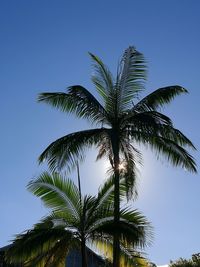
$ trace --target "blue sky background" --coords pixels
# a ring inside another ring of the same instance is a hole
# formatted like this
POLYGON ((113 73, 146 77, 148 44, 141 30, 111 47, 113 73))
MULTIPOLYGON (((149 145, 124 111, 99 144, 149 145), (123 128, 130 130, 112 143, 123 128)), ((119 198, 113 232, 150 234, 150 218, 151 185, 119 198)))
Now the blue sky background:
MULTIPOLYGON (((92 69, 88 51, 99 55, 115 74, 117 63, 124 50, 130 45, 134 45, 139 51, 143 52, 148 62, 149 76, 146 86, 146 93, 163 86, 178 84, 183 86, 189 90, 189 94, 179 97, 163 111, 172 118, 176 127, 183 131, 194 143, 199 151, 200 143, 199 134, 200 90, 199 86, 200 38, 200 2, 196 0, 159 0, 91 1, 87 0, 83 1, 21 0, 0 1, 0 90, 1 94, 0 115, 1 130, 0 147, 1 184, 0 189, 1 216, 0 223, 0 246, 8 244, 15 234, 19 233, 29 228, 48 212, 39 200, 32 196, 26 189, 28 181, 39 174, 44 167, 38 166, 37 157, 50 142, 67 133, 88 127, 87 122, 80 121, 71 116, 67 116, 49 107, 36 102, 37 93, 48 91, 63 91, 68 85, 81 84, 95 92, 90 79, 92 69)), ((188 258, 194 253, 200 252, 200 206, 200 182, 199 175, 194 175, 180 169, 173 168, 163 159, 159 160, 150 152, 142 149, 144 153, 144 163, 139 180, 139 199, 133 205, 144 213, 153 224, 155 234, 154 243, 147 251, 149 259, 157 264, 164 264, 179 257, 184 257, 188 258)), ((95 194, 104 177, 106 162, 94 163, 95 151, 88 152, 85 164, 81 165, 82 183, 85 192, 95 194)), ((200 160, 198 151, 194 153, 198 166, 200 160)))

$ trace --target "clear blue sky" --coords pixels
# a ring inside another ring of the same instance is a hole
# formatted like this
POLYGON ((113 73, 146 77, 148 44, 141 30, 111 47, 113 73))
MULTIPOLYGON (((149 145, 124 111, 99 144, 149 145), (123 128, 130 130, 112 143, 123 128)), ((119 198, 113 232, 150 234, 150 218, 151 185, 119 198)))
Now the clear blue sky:
MULTIPOLYGON (((181 96, 165 109, 165 113, 172 117, 176 127, 183 131, 194 143, 199 150, 200 144, 199 134, 200 90, 200 74, 199 70, 200 54, 200 33, 199 29, 200 21, 200 2, 196 0, 161 0, 89 1, 16 0, 0 1, 0 81, 1 103, 0 108, 1 120, 0 157, 1 175, 0 198, 1 208, 0 231, 0 246, 6 245, 14 235, 29 228, 48 212, 37 199, 26 190, 27 181, 39 174, 43 168, 37 165, 37 157, 50 142, 67 133, 88 127, 86 123, 65 115, 44 105, 36 103, 37 93, 45 91, 63 91, 68 85, 81 84, 94 91, 90 78, 92 68, 87 52, 92 52, 100 56, 113 72, 122 53, 130 45, 135 45, 137 49, 143 53, 148 61, 149 77, 146 87, 148 92, 166 85, 180 84, 189 90, 189 95, 181 96)), ((144 151, 144 163, 139 180, 139 200, 132 204, 147 216, 154 226, 155 236, 153 245, 147 250, 149 259, 158 264, 164 264, 179 257, 190 257, 192 253, 200 252, 200 206, 200 182, 199 175, 193 175, 182 170, 173 168, 164 160, 159 160, 149 151, 144 151)), ((83 188, 91 193, 95 194, 103 179, 105 163, 95 164, 94 159, 94 151, 88 154, 86 164, 81 166, 83 188)), ((198 165, 200 160, 198 151, 193 153, 198 165)))

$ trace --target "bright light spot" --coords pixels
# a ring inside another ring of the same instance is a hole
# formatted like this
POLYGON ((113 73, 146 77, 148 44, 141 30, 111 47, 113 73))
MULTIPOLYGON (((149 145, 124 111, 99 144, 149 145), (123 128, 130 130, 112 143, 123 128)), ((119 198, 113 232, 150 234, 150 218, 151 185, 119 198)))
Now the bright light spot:
POLYGON ((120 163, 118 168, 120 169, 118 170, 124 170, 125 168, 125 163, 123 161, 122 163, 120 163))

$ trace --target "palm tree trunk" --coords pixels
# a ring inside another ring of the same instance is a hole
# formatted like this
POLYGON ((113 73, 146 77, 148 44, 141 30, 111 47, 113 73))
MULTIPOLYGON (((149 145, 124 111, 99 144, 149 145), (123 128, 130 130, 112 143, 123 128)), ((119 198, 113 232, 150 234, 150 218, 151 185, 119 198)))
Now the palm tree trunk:
POLYGON ((114 183, 114 216, 115 232, 113 238, 113 267, 119 267, 120 265, 120 249, 119 236, 118 229, 120 214, 120 200, 119 181, 120 177, 119 172, 119 142, 117 137, 115 136, 114 136, 112 144, 113 148, 114 160, 114 174, 115 178, 114 183))
POLYGON ((119 189, 119 172, 118 168, 115 172, 115 181, 114 198, 114 216, 115 230, 116 230, 113 237, 113 267, 119 267, 120 265, 120 252, 119 235, 118 230, 119 220, 120 206, 119 189))
POLYGON ((82 197, 81 190, 81 186, 80 177, 80 173, 78 161, 76 163, 77 171, 78 185, 79 193, 80 203, 81 205, 81 195, 82 197))
POLYGON ((88 267, 87 259, 86 244, 85 237, 82 237, 81 242, 81 255, 82 263, 82 267, 88 267))

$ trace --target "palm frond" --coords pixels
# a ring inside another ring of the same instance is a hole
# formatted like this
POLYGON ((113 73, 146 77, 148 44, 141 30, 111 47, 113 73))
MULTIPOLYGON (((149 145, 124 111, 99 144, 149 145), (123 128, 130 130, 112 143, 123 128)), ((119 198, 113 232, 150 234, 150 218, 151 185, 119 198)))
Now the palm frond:
POLYGON ((196 149, 192 142, 179 130, 175 128, 170 126, 171 125, 164 125, 160 126, 158 131, 160 136, 164 137, 173 141, 177 144, 181 146, 186 146, 190 148, 191 149, 196 150, 196 149))
POLYGON ((102 128, 98 128, 100 129, 94 129, 82 131, 77 132, 70 134, 58 139, 49 145, 40 156, 39 159, 40 164, 46 160, 51 170, 55 171, 56 169, 61 170, 66 164, 69 169, 72 167, 76 166, 77 159, 83 159, 84 154, 84 150, 88 147, 100 143, 102 135, 106 135, 106 129, 102 128))
POLYGON ((134 47, 130 47, 125 50, 124 54, 120 63, 119 72, 117 79, 117 89, 119 92, 120 98, 119 102, 120 110, 123 111, 131 107, 132 102, 133 98, 137 97, 139 92, 144 89, 144 82, 146 78, 146 67, 144 58, 142 54, 137 51, 134 47))
MULTIPOLYGON (((98 207, 104 206, 105 205, 109 205, 114 203, 114 183, 115 179, 114 174, 107 178, 107 179, 102 186, 99 187, 97 198, 98 207)), ((126 193, 126 183, 124 178, 120 177, 120 183, 119 181, 120 190, 119 188, 120 194, 120 199, 122 200, 126 193)))
MULTIPOLYGON (((138 150, 131 145, 128 139, 130 138, 125 135, 121 136, 120 143, 120 165, 124 165, 120 169, 120 187, 124 186, 123 190, 127 191, 126 192, 127 199, 133 198, 134 200, 137 196, 137 192, 136 179, 138 172, 137 164, 141 164, 142 163, 142 159, 141 154, 138 150), (123 181, 123 186, 122 183, 122 179, 123 181)), ((111 166, 112 167, 107 170, 111 178, 114 174, 113 169, 114 165, 113 160, 113 153, 111 149, 110 139, 106 140, 107 139, 103 140, 102 141, 100 145, 99 152, 99 153, 97 157, 97 160, 102 158, 103 156, 108 158, 110 162, 111 166)), ((111 182, 111 179, 108 180, 108 186, 111 182)))
POLYGON ((175 142, 165 138, 159 137, 154 137, 150 139, 149 142, 153 149, 154 149, 159 152, 159 155, 161 151, 163 155, 165 155, 168 160, 175 166, 180 166, 184 169, 188 170, 188 171, 196 173, 197 172, 196 165, 196 164, 193 157, 182 147, 180 146, 175 142))
POLYGON ((196 173, 197 172, 196 165, 194 158, 180 145, 175 142, 175 141, 165 137, 160 136, 158 131, 158 135, 150 134, 133 131, 131 136, 134 136, 135 141, 139 142, 151 147, 154 150, 159 154, 157 155, 162 155, 166 157, 168 161, 172 163, 172 165, 176 166, 180 166, 183 168, 188 170, 188 171, 196 173))
POLYGON ((125 179, 126 193, 127 200, 133 199, 134 200, 136 199, 138 194, 137 191, 137 179, 139 174, 138 165, 142 165, 142 157, 140 152, 130 143, 129 139, 126 135, 121 138, 120 147, 120 151, 122 155, 121 157, 122 167, 120 171, 120 176, 124 178, 125 179))
POLYGON ((39 102, 43 102, 48 104, 55 108, 59 109, 64 112, 69 112, 70 110, 69 105, 70 105, 69 101, 69 97, 67 93, 61 92, 43 92, 38 95, 37 100, 39 102))
POLYGON ((138 113, 134 112, 128 112, 126 116, 124 116, 122 124, 123 125, 127 128, 129 127, 131 128, 132 127, 138 129, 139 131, 143 131, 145 132, 149 130, 157 131, 161 125, 167 125, 172 126, 172 122, 170 118, 163 114, 156 111, 147 111, 145 112, 138 113))
POLYGON ((114 86, 113 79, 111 72, 109 70, 101 60, 100 58, 91 53, 88 54, 90 55, 92 60, 93 60, 95 72, 92 77, 92 81, 94 84, 98 92, 103 99, 105 104, 107 101, 108 95, 110 95, 112 91, 114 86))
POLYGON ((25 266, 37 266, 36 263, 43 261, 45 258, 47 261, 47 256, 51 254, 51 255, 55 254, 52 252, 59 246, 63 244, 59 243, 64 239, 64 243, 68 245, 68 248, 64 249, 66 255, 72 239, 72 234, 64 229, 62 228, 50 228, 43 227, 30 230, 25 233, 17 235, 14 241, 12 246, 10 247, 6 253, 6 261, 10 263, 26 263, 25 266), (35 265, 33 264, 35 261, 35 265))
POLYGON ((119 112, 118 105, 118 95, 119 95, 116 89, 116 84, 114 84, 113 78, 111 73, 109 70, 101 60, 96 56, 90 53, 89 53, 94 63, 94 66, 95 72, 92 77, 92 80, 99 94, 103 100, 103 104, 104 108, 106 111, 107 115, 107 119, 109 122, 109 124, 112 124, 112 121, 117 113, 119 112))
POLYGON ((103 107, 93 95, 85 88, 79 85, 75 85, 68 88, 67 93, 57 92, 59 93, 43 93, 39 94, 38 99, 39 102, 44 102, 64 112, 73 113, 79 118, 85 118, 90 120, 91 122, 96 124, 101 123, 107 123, 106 114, 106 112, 103 107))
POLYGON ((121 239, 127 246, 132 244, 132 246, 137 247, 143 248, 150 245, 152 243, 153 237, 153 229, 151 225, 145 216, 140 212, 137 209, 133 210, 129 208, 125 208, 120 210, 120 223, 119 227, 121 227, 121 239))
POLYGON ((114 222, 114 217, 112 216, 105 218, 97 222, 98 226, 99 227, 96 227, 95 231, 91 231, 92 234, 98 234, 102 235, 102 233, 112 236, 117 232, 119 235, 120 242, 121 242, 127 246, 129 245, 134 247, 134 248, 138 247, 143 248, 150 245, 152 241, 152 228, 150 224, 146 218, 139 212, 136 210, 131 210, 127 208, 126 209, 122 209, 120 212, 120 219, 117 226, 114 222))
POLYGON ((59 240, 54 247, 50 248, 48 251, 44 252, 40 252, 40 254, 34 257, 27 260, 23 263, 23 266, 28 267, 65 267, 66 257, 67 254, 70 246, 70 244, 66 243, 66 240, 59 240))
MULTIPOLYGON (((90 199, 90 205, 87 205, 87 208, 83 212, 85 215, 86 229, 89 237, 90 236, 94 234, 92 233, 98 232, 98 230, 102 225, 106 224, 111 221, 113 222, 114 216, 113 218, 114 210, 114 175, 107 179, 107 180, 99 190, 98 194, 96 198, 90 199), (92 199, 92 204, 91 202, 92 199)), ((120 190, 119 188, 120 196, 121 201, 122 199, 126 193, 126 186, 125 179, 120 179, 120 190)), ((102 236, 105 233, 101 232, 102 236)), ((85 206, 84 204, 83 207, 85 206)))
POLYGON ((161 88, 158 89, 151 93, 145 97, 135 105, 134 104, 133 110, 137 112, 148 111, 152 110, 156 110, 160 107, 171 102, 175 97, 184 93, 188 93, 188 91, 184 88, 180 86, 176 85, 174 86, 169 86, 161 88))
POLYGON ((124 120, 124 124, 126 120, 126 122, 128 125, 127 130, 127 134, 134 139, 134 136, 137 136, 137 133, 142 136, 142 134, 148 138, 147 133, 151 136, 155 136, 155 135, 164 137, 173 141, 179 145, 182 146, 188 146, 189 148, 196 149, 192 142, 179 130, 174 127, 170 119, 166 116, 156 111, 148 111, 146 112, 138 113, 134 114, 130 113, 128 116, 127 114, 125 119, 124 120))
POLYGON ((110 138, 110 135, 106 134, 107 135, 101 136, 103 137, 101 141, 98 145, 97 147, 98 151, 98 154, 96 159, 97 161, 103 158, 104 157, 106 157, 109 161, 112 167, 113 167, 113 155, 112 146, 110 138))
POLYGON ((74 241, 74 239, 70 245, 68 240, 68 242, 66 242, 66 240, 61 239, 63 240, 60 240, 54 249, 54 251, 49 251, 49 256, 45 263, 45 267, 65 267, 66 265, 66 257, 69 250, 70 250, 72 246, 73 248, 72 244, 74 241))
MULTIPOLYGON (((120 266, 127 267, 147 267, 147 262, 140 251, 139 253, 135 248, 131 247, 127 247, 122 243, 120 243, 120 266)), ((113 244, 111 236, 103 237, 105 236, 99 237, 97 235, 97 238, 93 240, 92 244, 100 254, 104 254, 102 255, 107 259, 109 266, 112 266, 111 261, 112 263, 113 257, 113 244)))
POLYGON ((80 203, 79 192, 76 186, 71 180, 67 180, 63 177, 57 173, 48 174, 48 172, 43 172, 36 180, 32 180, 28 185, 28 190, 32 192, 35 195, 41 198, 41 199, 46 206, 54 211, 62 211, 66 213, 69 213, 71 217, 75 220, 79 220, 80 212, 80 203))

